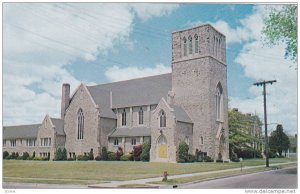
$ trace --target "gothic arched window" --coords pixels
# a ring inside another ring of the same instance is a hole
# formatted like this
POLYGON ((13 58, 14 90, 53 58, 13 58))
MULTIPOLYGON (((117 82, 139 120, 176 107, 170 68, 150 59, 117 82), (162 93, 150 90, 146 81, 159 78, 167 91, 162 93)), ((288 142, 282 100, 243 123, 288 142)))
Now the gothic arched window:
POLYGON ((164 111, 162 110, 160 114, 160 127, 166 127, 166 116, 164 111))
POLYGON ((192 46, 193 48, 192 41, 192 37, 190 36, 188 37, 189 41, 189 54, 192 54, 192 46))
POLYGON ((221 120, 222 119, 222 115, 223 101, 223 91, 222 87, 220 83, 218 83, 216 91, 216 110, 217 120, 221 120))
POLYGON ((187 41, 185 37, 183 39, 183 55, 186 56, 187 56, 187 41))
POLYGON ((125 109, 123 109, 122 116, 122 126, 126 126, 126 113, 125 109))
POLYGON ((199 46, 198 35, 197 34, 194 36, 195 40, 195 53, 198 53, 199 51, 199 46))
POLYGON ((82 109, 80 108, 77 114, 78 122, 77 120, 78 127, 77 132, 78 130, 77 139, 83 139, 84 135, 84 115, 82 109))

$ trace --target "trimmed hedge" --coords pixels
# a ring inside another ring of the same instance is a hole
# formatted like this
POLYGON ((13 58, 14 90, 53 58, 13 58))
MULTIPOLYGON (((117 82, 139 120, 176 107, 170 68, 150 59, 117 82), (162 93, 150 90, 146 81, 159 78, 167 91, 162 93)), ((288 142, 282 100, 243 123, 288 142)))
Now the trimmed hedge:
POLYGON ((37 156, 33 158, 33 160, 42 161, 48 161, 48 157, 41 157, 37 156))
POLYGON ((107 161, 108 159, 108 155, 107 148, 106 147, 102 147, 101 158, 101 160, 107 161))
POLYGON ((211 157, 207 156, 204 157, 204 162, 213 162, 214 161, 211 157))
POLYGON ((187 162, 188 162, 188 158, 189 152, 188 154, 189 149, 188 144, 187 146, 186 142, 180 142, 178 150, 178 162, 182 163, 187 162))
POLYGON ((88 161, 89 159, 89 157, 85 155, 78 155, 77 157, 77 161, 88 161))
POLYGON ((116 159, 116 153, 112 152, 108 152, 108 156, 107 160, 110 161, 115 161, 116 159))
POLYGON ((133 161, 133 155, 132 154, 129 154, 121 156, 120 160, 123 161, 133 161))
POLYGON ((3 159, 5 159, 8 155, 9 157, 9 153, 6 151, 4 151, 3 154, 3 159))
POLYGON ((151 147, 150 142, 145 142, 142 147, 142 152, 140 156, 140 160, 143 161, 149 161, 150 159, 150 149, 151 147))

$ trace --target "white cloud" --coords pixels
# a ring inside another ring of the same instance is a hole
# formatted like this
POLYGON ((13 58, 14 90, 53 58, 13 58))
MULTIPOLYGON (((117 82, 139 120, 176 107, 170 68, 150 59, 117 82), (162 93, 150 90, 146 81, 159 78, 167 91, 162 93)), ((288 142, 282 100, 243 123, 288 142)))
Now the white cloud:
MULTIPOLYGON (((292 134, 296 132, 297 128, 297 72, 295 69, 295 64, 291 61, 284 58, 284 53, 285 45, 281 43, 271 48, 264 46, 261 40, 261 32, 263 25, 263 18, 269 12, 265 8, 265 6, 256 6, 253 11, 253 14, 242 20, 241 21, 241 26, 234 29, 230 29, 227 31, 238 31, 239 28, 241 32, 248 32, 251 36, 251 38, 239 38, 240 41, 244 43, 242 49, 235 60, 235 62, 239 64, 244 68, 245 76, 258 81, 275 79, 278 81, 272 85, 267 85, 267 103, 268 123, 281 123, 288 132, 292 134)), ((239 108, 241 111, 254 113, 255 111, 263 120, 263 110, 262 87, 257 87, 251 86, 248 91, 255 97, 252 99, 243 99, 235 96, 231 96, 230 106, 239 108)), ((272 130, 272 125, 268 127, 272 130)))
POLYGON ((162 74, 171 72, 171 68, 162 64, 157 64, 154 68, 146 67, 145 68, 133 66, 121 68, 118 66, 114 66, 108 69, 105 73, 106 78, 111 81, 115 82, 116 81, 128 80, 130 79, 144 77, 149 76, 162 74))
POLYGON ((166 15, 168 15, 180 6, 177 4, 159 4, 153 3, 151 4, 139 3, 137 4, 133 4, 131 5, 133 9, 136 13, 138 17, 142 19, 142 21, 146 21, 151 18, 154 17, 158 17, 166 15))
POLYGON ((116 44, 124 43, 127 45, 131 45, 130 35, 134 26, 133 22, 136 15, 143 20, 168 14, 175 9, 168 6, 154 6, 151 4, 141 4, 132 8, 130 4, 106 3, 7 3, 3 5, 3 124, 20 124, 25 123, 40 122, 47 112, 52 116, 59 116, 60 107, 61 84, 67 82, 71 84, 71 88, 75 89, 80 82, 85 80, 78 81, 71 73, 66 70, 66 65, 71 63, 77 59, 82 59, 87 61, 96 60, 99 53, 104 54, 113 50, 116 44))

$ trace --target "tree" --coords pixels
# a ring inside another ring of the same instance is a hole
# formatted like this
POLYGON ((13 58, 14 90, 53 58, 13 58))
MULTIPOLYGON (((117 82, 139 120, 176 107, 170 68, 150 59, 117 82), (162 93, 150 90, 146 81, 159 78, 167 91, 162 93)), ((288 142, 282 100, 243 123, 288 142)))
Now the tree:
POLYGON ((140 157, 141 161, 149 161, 150 157, 150 149, 151 147, 150 142, 145 142, 143 145, 142 153, 141 153, 140 157))
POLYGON ((278 152, 279 156, 282 156, 282 152, 285 151, 287 151, 290 145, 290 142, 288 136, 283 132, 283 128, 282 125, 277 125, 276 130, 272 132, 270 137, 269 140, 269 146, 271 151, 273 150, 278 152))
POLYGON ((186 142, 182 141, 184 142, 180 142, 179 146, 178 155, 178 162, 188 162, 188 157, 189 157, 188 155, 189 147, 186 142))
POLYGON ((94 158, 93 149, 91 149, 89 153, 89 157, 88 155, 89 159, 90 160, 94 160, 94 158))
POLYGON ((289 57, 292 61, 297 62, 297 5, 284 5, 280 10, 274 9, 276 8, 271 8, 269 16, 265 18, 264 22, 264 26, 262 32, 265 36, 266 37, 265 42, 271 46, 272 45, 278 44, 279 41, 286 43, 287 46, 285 50, 285 57, 289 57))
POLYGON ((234 161, 241 157, 246 158, 261 157, 261 146, 262 142, 261 137, 261 127, 262 123, 257 115, 244 114, 235 109, 231 109, 228 114, 229 130, 229 143, 230 159, 234 161))
POLYGON ((107 161, 108 159, 108 155, 107 148, 106 147, 102 147, 101 156, 101 160, 107 161))

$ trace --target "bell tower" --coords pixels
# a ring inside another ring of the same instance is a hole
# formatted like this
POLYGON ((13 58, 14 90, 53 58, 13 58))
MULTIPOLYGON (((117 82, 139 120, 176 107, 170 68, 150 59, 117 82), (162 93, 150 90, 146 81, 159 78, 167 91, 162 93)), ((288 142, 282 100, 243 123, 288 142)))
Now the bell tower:
POLYGON ((192 154, 197 149, 205 153, 214 159, 218 159, 229 160, 228 129, 228 104, 227 81, 226 48, 226 39, 224 35, 219 32, 209 24, 206 24, 188 29, 176 31, 172 33, 172 90, 174 94, 173 104, 183 107, 194 123, 193 130, 193 147, 192 154))

